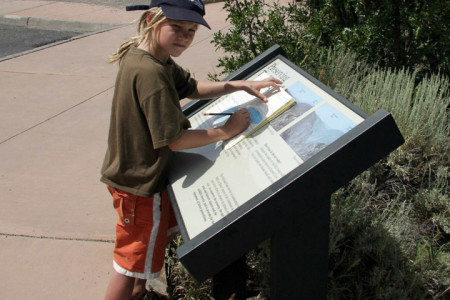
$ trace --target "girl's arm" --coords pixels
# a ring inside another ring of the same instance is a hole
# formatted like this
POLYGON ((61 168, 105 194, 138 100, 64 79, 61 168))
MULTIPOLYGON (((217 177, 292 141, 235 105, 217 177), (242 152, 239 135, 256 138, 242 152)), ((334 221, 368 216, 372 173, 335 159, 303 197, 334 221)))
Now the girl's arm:
MULTIPOLYGON (((176 141, 168 145, 171 150, 179 150, 203 146, 215 142, 228 139, 244 131, 250 125, 250 117, 248 109, 244 108, 233 113, 224 125, 220 127, 201 130, 185 130, 183 135, 176 141)), ((197 81, 197 88, 189 98, 200 99, 207 99, 216 97, 230 93, 239 90, 243 90, 261 99, 262 101, 267 102, 267 98, 260 91, 260 89, 271 86, 279 90, 278 84, 283 83, 279 80, 274 78, 268 78, 260 81, 250 81, 242 80, 221 82, 201 81, 197 81)))
POLYGON ((206 81, 198 81, 196 91, 188 98, 197 99, 207 99, 216 97, 220 96, 239 90, 243 90, 261 99, 262 101, 267 102, 267 98, 260 92, 261 89, 270 86, 279 89, 278 85, 283 83, 279 80, 274 78, 269 78, 259 81, 253 81, 241 80, 220 82, 206 81))
POLYGON ((169 145, 169 148, 173 150, 179 150, 203 146, 215 142, 228 139, 238 134, 247 128, 250 122, 250 116, 247 109, 243 108, 233 113, 224 125, 219 127, 201 130, 195 130, 189 129, 185 130, 183 135, 176 141, 169 145))

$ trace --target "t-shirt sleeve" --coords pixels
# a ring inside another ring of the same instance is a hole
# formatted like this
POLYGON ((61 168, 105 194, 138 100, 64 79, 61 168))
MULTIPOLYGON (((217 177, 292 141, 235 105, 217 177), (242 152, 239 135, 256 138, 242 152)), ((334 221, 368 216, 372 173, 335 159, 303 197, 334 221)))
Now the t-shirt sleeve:
POLYGON ((146 70, 138 76, 135 83, 137 96, 136 99, 138 99, 151 136, 153 148, 156 149, 169 145, 179 139, 186 129, 190 127, 190 122, 182 112, 179 101, 193 93, 197 86, 197 82, 191 77, 189 73, 172 61, 169 68, 154 68, 146 70))
POLYGON ((177 102, 174 103, 172 99, 174 95, 168 88, 164 88, 155 93, 145 101, 143 103, 143 111, 145 112, 148 126, 152 139, 153 147, 156 149, 166 146, 174 142, 181 137, 184 132, 184 130, 190 127, 190 122, 183 113, 177 102))
POLYGON ((196 90, 197 86, 197 81, 193 78, 192 78, 190 73, 185 70, 180 66, 173 62, 174 66, 173 71, 173 75, 174 81, 176 85, 176 89, 178 93, 179 99, 183 99, 190 96, 196 90))

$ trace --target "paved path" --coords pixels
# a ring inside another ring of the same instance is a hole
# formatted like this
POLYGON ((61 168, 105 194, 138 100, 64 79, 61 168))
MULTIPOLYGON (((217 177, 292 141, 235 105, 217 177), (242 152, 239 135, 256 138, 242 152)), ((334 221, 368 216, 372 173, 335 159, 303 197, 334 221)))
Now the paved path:
MULTIPOLYGON (((0 299, 31 299, 35 300, 64 299, 102 299, 112 270, 112 252, 116 215, 105 187, 99 180, 99 173, 105 150, 111 101, 117 66, 106 63, 106 59, 123 42, 135 34, 136 26, 133 22, 142 12, 130 12, 109 6, 64 2, 29 0, 0 0, 0 23, 26 25, 49 29, 70 30, 89 30, 93 32, 68 41, 51 45, 0 60, 0 192, 0 267, 0 299)), ((177 61, 200 79, 206 79, 208 73, 216 72, 217 59, 222 55, 210 43, 213 33, 227 28, 226 13, 222 8, 223 2, 206 4, 206 19, 213 29, 200 28, 192 45, 177 61)))
MULTIPOLYGON (((25 20, 44 23, 51 27, 62 19, 69 26, 105 24, 120 24, 117 28, 88 35, 0 61, 0 88, 2 92, 0 104, 0 233, 0 299, 102 299, 112 268, 112 251, 116 216, 110 198, 103 184, 99 182, 99 173, 106 145, 110 106, 117 66, 107 64, 106 59, 120 44, 135 33, 136 25, 131 24, 142 12, 128 12, 110 7, 86 4, 46 1, 0 0, 0 22, 21 22, 25 20)), ((190 49, 178 59, 179 63, 192 71, 197 78, 204 79, 209 72, 214 72, 220 53, 215 52, 210 42, 213 32, 227 27, 221 3, 207 4, 207 19, 213 30, 200 29, 190 49)))

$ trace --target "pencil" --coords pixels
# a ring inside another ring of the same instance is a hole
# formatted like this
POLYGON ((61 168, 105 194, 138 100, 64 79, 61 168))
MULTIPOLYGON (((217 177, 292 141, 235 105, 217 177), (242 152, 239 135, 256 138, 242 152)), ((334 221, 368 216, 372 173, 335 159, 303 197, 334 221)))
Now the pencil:
POLYGON ((231 115, 234 113, 209 113, 205 112, 204 114, 205 116, 210 115, 231 115))

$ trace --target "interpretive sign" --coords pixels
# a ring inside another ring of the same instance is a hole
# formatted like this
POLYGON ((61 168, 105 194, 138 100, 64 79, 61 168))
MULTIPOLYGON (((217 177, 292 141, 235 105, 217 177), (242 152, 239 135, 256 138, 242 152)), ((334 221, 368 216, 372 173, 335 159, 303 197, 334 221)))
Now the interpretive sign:
POLYGON ((229 148, 227 143, 234 143, 233 139, 224 143, 220 142, 203 147, 185 151, 177 155, 176 165, 183 168, 176 168, 173 175, 172 188, 177 201, 179 211, 189 239, 193 238, 206 229, 264 190, 360 123, 365 119, 359 115, 293 69, 281 58, 277 58, 248 79, 258 79, 272 76, 283 81, 282 89, 286 89, 288 96, 281 93, 275 93, 266 104, 243 91, 237 92, 220 98, 198 111, 190 117, 192 128, 209 128, 222 125, 229 116, 204 115, 210 112, 231 112, 243 107, 248 107, 251 118, 251 126, 255 126, 262 121, 263 109, 270 109, 276 95, 282 95, 286 98, 294 98, 296 104, 271 122, 262 130, 242 140, 239 144, 229 148))
MULTIPOLYGON (((174 156, 174 166, 170 178, 170 192, 184 241, 177 251, 180 260, 195 278, 200 281, 212 276, 264 240, 269 238, 287 226, 291 226, 295 217, 310 211, 324 211, 329 215, 329 196, 334 191, 401 144, 403 140, 391 116, 382 110, 370 116, 294 65, 282 55, 280 47, 274 46, 250 63, 231 75, 226 79, 259 79, 267 77, 274 77, 282 81, 281 91, 271 89, 265 90, 270 101, 266 104, 242 91, 218 98, 204 103, 198 102, 185 110, 191 122, 192 128, 208 128, 222 125, 228 116, 210 114, 232 112, 242 107, 249 108, 252 128, 265 124, 259 130, 235 140, 220 142, 199 148, 176 152, 174 156), (269 122, 263 121, 280 108, 287 109, 269 122), (313 201, 318 198, 326 200, 313 201)), ((329 216, 322 221, 328 229, 329 216)))

